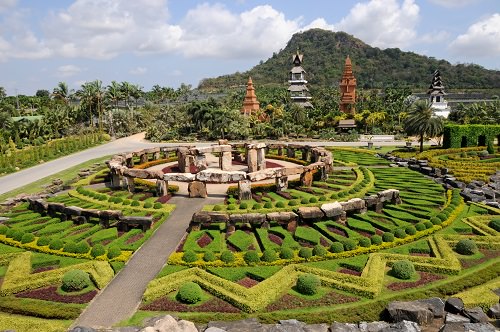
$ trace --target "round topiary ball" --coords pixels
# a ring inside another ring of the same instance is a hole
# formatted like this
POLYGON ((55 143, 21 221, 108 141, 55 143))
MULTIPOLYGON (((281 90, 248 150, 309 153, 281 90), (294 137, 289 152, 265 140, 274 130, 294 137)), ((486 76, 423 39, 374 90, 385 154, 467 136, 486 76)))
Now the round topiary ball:
POLYGON ((371 242, 370 238, 364 237, 359 240, 359 245, 362 247, 369 247, 371 246, 371 242))
POLYGON ((246 252, 245 251, 244 258, 243 256, 245 262, 249 265, 252 265, 257 263, 260 262, 260 258, 258 252, 254 250, 250 250, 246 252))
POLYGON ((254 205, 253 203, 252 210, 258 210, 262 209, 262 208, 261 204, 257 203, 255 203, 254 205))
POLYGON ((281 259, 293 259, 294 257, 294 252, 291 248, 287 247, 282 247, 281 246, 279 255, 281 259))
POLYGON ((276 201, 275 207, 278 208, 283 208, 285 207, 285 203, 282 201, 278 201, 277 203, 276 201))
POLYGON ((489 227, 497 231, 498 232, 500 232, 500 218, 493 218, 488 224, 489 227))
POLYGON ((415 225, 415 229, 418 231, 422 231, 426 229, 426 225, 425 227, 424 223, 418 223, 415 225))
POLYGON ((430 221, 424 221, 423 223, 426 229, 429 229, 433 227, 433 223, 430 221))
POLYGON ((265 262, 273 262, 277 260, 278 258, 278 256, 275 250, 271 249, 266 249, 263 253, 261 260, 265 262))
POLYGON ((216 256, 215 255, 212 251, 208 250, 204 252, 203 260, 206 262, 212 262, 216 260, 216 256))
POLYGON ((455 248, 455 249, 459 254, 466 255, 472 255, 478 252, 478 249, 476 244, 473 240, 469 239, 461 239, 457 244, 455 248))
POLYGON ((76 248, 75 252, 81 254, 86 254, 89 252, 90 248, 89 244, 86 241, 82 240, 76 244, 76 248))
POLYGON ((177 300, 183 303, 189 304, 193 304, 199 302, 201 299, 203 292, 200 286, 197 284, 193 282, 186 282, 180 287, 176 297, 177 300))
POLYGON ((356 241, 352 239, 345 239, 342 243, 344 247, 345 250, 348 251, 356 249, 357 245, 357 241, 356 241))
POLYGON ((342 243, 338 242, 333 242, 330 247, 330 252, 335 253, 339 253, 344 251, 344 247, 342 243))
POLYGON ((25 233, 21 239, 21 243, 29 243, 34 241, 35 237, 33 234, 29 233, 25 233))
POLYGON ((391 270, 391 274, 396 278, 405 280, 409 279, 414 275, 415 271, 415 270, 413 265, 414 264, 407 260, 402 260, 394 262, 391 270))
POLYGON ((264 208, 269 209, 273 207, 272 203, 270 201, 266 201, 268 202, 264 203, 264 207, 263 205, 264 208))
POLYGON ((53 250, 58 250, 62 248, 63 248, 64 244, 62 240, 60 239, 52 239, 49 244, 49 248, 53 250))
POLYGON ((322 257, 326 255, 327 254, 327 250, 322 245, 318 244, 313 247, 313 254, 314 256, 318 256, 322 257))
POLYGON ((371 243, 375 245, 379 245, 382 244, 383 240, 381 236, 376 234, 371 237, 371 243))
POLYGON ((95 244, 92 248, 91 253, 90 251, 91 256, 95 258, 96 257, 104 255, 107 252, 102 244, 95 244))
POLYGON ((312 249, 307 247, 301 247, 299 251, 298 256, 305 259, 308 259, 312 257, 312 249))
POLYGON ((440 218, 436 217, 431 217, 430 219, 430 223, 432 223, 432 225, 438 225, 442 223, 442 220, 440 218))
POLYGON ((309 202, 310 203, 314 203, 318 202, 318 199, 315 197, 310 197, 309 202))
POLYGON ((241 202, 239 206, 240 207, 238 208, 243 210, 248 208, 248 203, 244 202, 241 202))
POLYGON ((49 244, 50 242, 50 238, 46 236, 42 236, 38 238, 37 243, 38 246, 45 246, 49 244))
POLYGON ((0 234, 6 234, 9 229, 6 225, 0 224, 0 234))
POLYGON ((401 239, 406 237, 407 235, 404 229, 399 228, 394 231, 394 233, 395 237, 401 239))
POLYGON ((81 270, 75 269, 76 270, 71 270, 65 273, 62 279, 62 285, 61 287, 64 291, 69 292, 79 291, 91 285, 91 281, 88 273, 81 270))
POLYGON ((198 260, 198 258, 195 252, 190 250, 186 251, 185 251, 182 257, 182 260, 185 262, 190 263, 194 262, 198 260))
POLYGON ((111 259, 115 258, 121 255, 121 249, 119 247, 115 246, 108 248, 107 255, 108 258, 111 259))
POLYGON ((417 230, 416 231, 416 227, 412 225, 405 227, 405 233, 409 235, 415 235, 417 230))
POLYGON ((230 251, 228 250, 226 250, 222 252, 220 256, 220 260, 227 264, 230 263, 234 262, 235 258, 234 254, 230 251))
POLYGON ((296 285, 296 289, 299 293, 307 295, 315 295, 321 283, 317 275, 311 274, 303 274, 298 277, 296 285))
POLYGON ((393 242, 394 240, 394 234, 393 234, 389 232, 384 232, 382 236, 383 242, 393 242))

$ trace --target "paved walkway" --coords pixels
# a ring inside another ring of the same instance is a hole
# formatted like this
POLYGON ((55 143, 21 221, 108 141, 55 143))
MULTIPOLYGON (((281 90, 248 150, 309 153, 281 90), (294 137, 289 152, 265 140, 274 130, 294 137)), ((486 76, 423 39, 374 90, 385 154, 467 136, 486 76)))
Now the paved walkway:
POLYGON ((153 235, 133 256, 126 265, 108 285, 90 304, 73 325, 91 327, 110 327, 119 322, 130 317, 137 309, 147 285, 158 273, 164 265, 170 254, 174 251, 184 235, 193 213, 201 209, 204 204, 215 204, 222 199, 206 198, 208 199, 196 198, 187 199, 179 195, 168 202, 178 205, 175 210, 153 235))

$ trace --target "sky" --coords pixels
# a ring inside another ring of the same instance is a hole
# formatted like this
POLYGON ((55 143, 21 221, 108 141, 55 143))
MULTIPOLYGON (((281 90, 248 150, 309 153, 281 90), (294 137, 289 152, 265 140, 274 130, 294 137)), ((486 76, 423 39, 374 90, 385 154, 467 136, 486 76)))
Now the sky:
POLYGON ((500 70, 500 0, 310 0, 304 1, 266 0, 222 0, 218 1, 170 0, 0 0, 0 86, 4 87, 9 95, 20 94, 32 95, 39 89, 53 90, 60 81, 66 82, 71 89, 78 89, 84 82, 100 79, 106 86, 113 80, 138 84, 148 91, 154 85, 178 87, 182 82, 196 87, 201 79, 248 70, 284 47, 293 34, 313 28, 347 32, 369 44, 382 49, 395 47, 455 63, 475 63, 489 69, 500 70))

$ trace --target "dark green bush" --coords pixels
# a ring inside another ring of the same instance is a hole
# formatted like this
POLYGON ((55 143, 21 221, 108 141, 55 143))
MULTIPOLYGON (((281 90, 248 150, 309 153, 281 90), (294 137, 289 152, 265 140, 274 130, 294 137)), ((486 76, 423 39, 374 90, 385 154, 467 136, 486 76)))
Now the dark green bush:
POLYGON ((227 250, 226 250, 222 252, 220 256, 221 261, 222 261, 227 264, 227 263, 231 263, 234 262, 235 258, 233 253, 231 251, 227 250))
POLYGON ((332 193, 330 196, 331 199, 337 199, 338 198, 338 194, 336 193, 332 193))
POLYGON ((309 200, 305 197, 301 199, 301 204, 308 204, 309 202, 309 200))
POLYGON ((405 233, 409 235, 415 235, 417 230, 416 231, 416 227, 412 225, 405 227, 405 233))
POLYGON ((430 223, 432 223, 434 225, 438 225, 442 223, 442 220, 436 216, 437 217, 431 217, 430 219, 430 223))
POLYGON ((214 205, 213 210, 214 211, 221 211, 222 209, 223 208, 219 205, 214 205))
POLYGON ((476 244, 473 240, 469 239, 461 239, 456 245, 455 249, 459 254, 466 255, 472 255, 478 252, 478 248, 476 244))
POLYGON ((288 203, 288 206, 297 206, 299 203, 299 201, 295 199, 292 199, 294 200, 290 200, 288 203))
POLYGON ((42 236, 38 238, 37 243, 38 246, 44 246, 49 245, 50 241, 50 238, 46 236, 42 236))
POLYGON ((326 197, 324 196, 320 196, 319 201, 326 201, 326 197))
POLYGON ((193 282, 186 282, 180 287, 176 297, 177 300, 183 303, 189 304, 193 304, 199 302, 201 299, 203 292, 200 286, 197 284, 193 282))
POLYGON ((16 230, 12 235, 12 239, 16 241, 21 241, 21 240, 25 233, 24 232, 20 230, 16 230))
POLYGON ((422 231, 426 229, 426 225, 425 227, 424 223, 418 223, 415 225, 415 229, 418 231, 422 231))
POLYGON ((282 201, 278 201, 277 203, 276 201, 275 207, 278 208, 284 208, 285 206, 284 202, 282 201))
POLYGON ((429 229, 433 227, 433 223, 430 221, 424 221, 423 223, 426 229, 429 229))
POLYGON ((130 205, 131 203, 132 202, 128 199, 124 199, 122 203, 124 205, 130 205))
POLYGON ((9 229, 6 225, 0 224, 0 234, 6 234, 9 229))
POLYGON ((384 232, 382 236, 383 242, 393 242, 394 240, 394 234, 393 234, 389 232, 384 232))
POLYGON ((312 248, 305 247, 301 247, 299 251, 298 256, 302 258, 305 258, 306 260, 312 257, 312 248))
POLYGON ((203 259, 206 262, 212 262, 216 260, 217 259, 215 255, 212 251, 208 250, 204 252, 203 259))
POLYGON ((143 206, 144 208, 148 208, 148 209, 153 207, 153 203, 149 202, 145 202, 143 206))
POLYGON ((415 271, 415 270, 413 265, 414 264, 407 260, 401 260, 393 263, 391 271, 392 276, 396 277, 396 278, 405 280, 409 279, 414 275, 415 271))
POLYGON ((372 236, 371 235, 371 240, 372 244, 377 245, 378 245, 382 244, 383 240, 381 236, 376 234, 372 236))
POLYGON ((319 244, 313 247, 313 254, 314 256, 318 256, 322 257, 326 255, 327 253, 327 252, 326 248, 319 244))
POLYGON ((240 202, 239 209, 246 209, 248 208, 248 204, 246 202, 242 202, 241 204, 240 202))
POLYGON ((135 207, 140 206, 140 202, 136 200, 133 200, 130 205, 135 207))
POLYGON ((60 239, 52 239, 49 244, 49 248, 53 250, 58 250, 62 248, 63 248, 64 244, 62 240, 60 239))
POLYGON ((250 250, 246 252, 245 252, 243 257, 245 262, 249 265, 255 264, 259 262, 260 262, 260 258, 258 252, 254 250, 250 250))
POLYGON ((264 208, 269 209, 273 207, 272 203, 270 201, 266 201, 268 202, 265 202, 264 206, 263 206, 264 208))
POLYGON ((359 240, 359 245, 362 247, 369 247, 371 246, 371 242, 370 238, 364 237, 359 240))
POLYGON ((348 251, 356 249, 357 245, 357 241, 356 241, 352 239, 346 239, 342 241, 341 241, 343 245, 345 250, 348 251))
POLYGON ((89 252, 90 248, 89 244, 84 240, 82 240, 76 244, 75 253, 83 254, 87 254, 89 252))
POLYGON ((500 218, 493 218, 488 224, 489 227, 497 231, 498 232, 500 232, 500 218))
POLYGON ((35 238, 36 237, 32 234, 30 233, 26 233, 22 236, 21 241, 21 243, 28 243, 32 242, 35 238))
POLYGON ((236 205, 234 204, 230 204, 227 206, 227 210, 236 210, 236 205))
POLYGON ((280 248, 280 252, 279 254, 280 258, 285 259, 293 259, 294 257, 294 252, 291 248, 287 247, 282 247, 280 248))
POLYGON ((76 270, 71 270, 65 273, 62 279, 62 285, 61 287, 64 291, 69 292, 79 291, 91 285, 91 281, 88 273, 81 270, 75 269, 76 270))
POLYGON ((6 231, 5 236, 8 238, 12 238, 14 234, 17 231, 14 229, 10 228, 6 231))
POLYGON ((313 274, 303 274, 298 277, 296 285, 296 289, 299 293, 307 295, 312 295, 316 294, 317 291, 321 284, 319 277, 313 274))
POLYGON ((394 231, 395 238, 396 237, 401 239, 406 237, 407 235, 405 231, 406 230, 404 230, 400 228, 399 228, 394 231))
POLYGON ((105 247, 101 244, 95 244, 92 248, 90 255, 95 258, 96 257, 104 255, 106 252, 105 247))
POLYGON ((344 247, 342 243, 338 242, 333 242, 330 247, 330 252, 335 253, 339 253, 344 251, 344 247))
MULTIPOLYGON (((440 213, 435 216, 442 222, 445 221, 448 217, 445 213, 440 213)), ((432 223, 432 220, 431 221, 432 223)))
POLYGON ((108 259, 112 259, 117 257, 121 255, 121 250, 120 248, 116 246, 111 246, 113 247, 108 248, 107 255, 108 259))
POLYGON ((261 260, 265 262, 273 262, 277 260, 278 258, 278 256, 275 250, 271 249, 266 249, 263 253, 261 260))
POLYGON ((258 203, 255 203, 254 205, 253 203, 252 210, 258 210, 262 209, 262 205, 258 203))
POLYGON ((154 209, 161 209, 163 205, 161 205, 163 204, 159 202, 155 202, 153 206, 154 209))
POLYGON ((72 253, 76 253, 76 243, 73 241, 67 241, 64 245, 63 251, 65 252, 72 253))

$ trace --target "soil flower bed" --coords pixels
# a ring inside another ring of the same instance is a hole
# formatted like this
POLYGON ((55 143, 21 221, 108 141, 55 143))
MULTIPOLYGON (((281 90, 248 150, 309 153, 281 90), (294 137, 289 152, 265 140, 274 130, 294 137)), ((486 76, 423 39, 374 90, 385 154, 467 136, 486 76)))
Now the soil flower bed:
POLYGON ((154 311, 161 311, 184 312, 210 312, 233 313, 238 313, 241 311, 232 305, 218 298, 214 297, 208 300, 200 305, 190 305, 184 304, 168 298, 169 297, 165 296, 149 304, 141 306, 141 310, 154 311))
POLYGON ((277 301, 267 307, 266 311, 272 311, 292 309, 297 309, 307 307, 332 306, 331 305, 348 303, 360 300, 356 297, 344 295, 334 291, 332 291, 324 295, 322 298, 314 300, 308 300, 294 295, 288 294, 285 295, 277 301))
POLYGON ((387 286, 387 288, 393 291, 398 291, 411 288, 415 288, 435 281, 440 280, 446 278, 443 276, 434 274, 426 272, 419 272, 420 276, 420 280, 413 282, 401 282, 391 283, 391 284, 387 286))
POLYGON ((56 302, 69 303, 84 304, 90 302, 97 294, 97 290, 93 290, 88 292, 84 294, 74 295, 62 295, 57 292, 58 286, 50 286, 48 287, 42 288, 30 291, 27 291, 16 294, 16 297, 37 299, 56 302))

